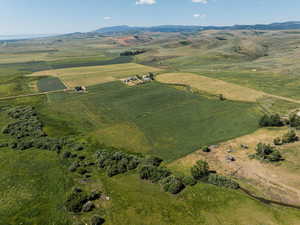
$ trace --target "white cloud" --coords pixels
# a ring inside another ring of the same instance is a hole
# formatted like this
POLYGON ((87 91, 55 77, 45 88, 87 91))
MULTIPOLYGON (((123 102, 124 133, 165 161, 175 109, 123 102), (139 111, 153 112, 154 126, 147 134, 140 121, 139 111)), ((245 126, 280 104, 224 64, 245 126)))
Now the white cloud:
POLYGON ((138 5, 142 5, 146 4, 147 5, 151 5, 156 3, 156 0, 137 0, 136 3, 138 5))
POLYGON ((113 18, 109 16, 102 18, 105 20, 111 20, 113 18))
POLYGON ((195 18, 199 18, 203 19, 206 18, 207 15, 205 14, 194 14, 193 17, 195 18))
POLYGON ((197 3, 207 4, 208 2, 208 0, 192 0, 192 2, 197 3))

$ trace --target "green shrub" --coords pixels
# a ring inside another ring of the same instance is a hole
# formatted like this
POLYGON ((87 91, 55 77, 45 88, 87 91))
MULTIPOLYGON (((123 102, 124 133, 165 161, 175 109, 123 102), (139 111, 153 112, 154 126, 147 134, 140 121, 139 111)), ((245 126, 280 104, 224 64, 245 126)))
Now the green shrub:
POLYGON ((145 180, 149 180, 154 183, 159 181, 171 175, 170 171, 169 171, 165 168, 161 167, 157 167, 152 165, 141 165, 140 169, 139 167, 139 172, 140 178, 145 180))
POLYGON ((93 216, 91 219, 91 225, 100 225, 104 224, 105 221, 102 217, 98 216, 93 216))
POLYGON ((178 178, 173 175, 167 177, 163 179, 162 179, 161 183, 163 187, 164 191, 168 192, 172 194, 176 194, 182 191, 185 187, 181 179, 178 178))
POLYGON ((193 186, 197 184, 197 180, 195 179, 191 176, 185 176, 182 180, 184 185, 187 186, 193 186))
POLYGON ((67 198, 66 202, 65 200, 65 205, 66 209, 70 212, 78 213, 81 212, 83 206, 87 201, 88 203, 88 197, 86 193, 82 191, 78 192, 77 191, 73 191, 67 198))
POLYGON ((239 184, 231 179, 224 176, 219 175, 215 174, 210 174, 208 178, 208 182, 211 184, 219 186, 228 188, 237 189, 240 187, 239 184))
POLYGON ((96 153, 96 156, 98 160, 98 164, 99 168, 105 169, 107 173, 108 176, 111 177, 122 173, 126 173, 126 172, 137 168, 140 163, 140 159, 137 157, 133 155, 118 151, 111 151, 104 149, 102 149, 96 153))
POLYGON ((283 143, 281 138, 279 137, 275 138, 273 141, 274 145, 282 145, 283 143))
POLYGON ((68 151, 67 151, 63 153, 63 159, 67 159, 71 157, 72 155, 72 153, 68 151))
POLYGON ((83 175, 89 172, 87 170, 83 168, 80 168, 76 171, 80 174, 83 175))
POLYGON ((196 162, 196 166, 195 164, 191 169, 191 174, 194 179, 199 180, 204 178, 208 176, 209 174, 209 166, 207 162, 200 160, 196 162))
POLYGON ((284 125, 284 124, 281 119, 279 114, 275 114, 271 115, 270 116, 265 114, 261 119, 260 118, 259 125, 262 127, 279 127, 284 125))
POLYGON ((207 153, 211 151, 209 147, 207 146, 206 146, 202 148, 202 151, 207 153))
POLYGON ((282 143, 286 144, 289 143, 295 142, 298 141, 298 137, 295 131, 293 130, 288 131, 287 133, 283 135, 282 139, 282 143))
POLYGON ((256 154, 254 156, 264 161, 273 162, 281 161, 282 160, 282 156, 281 156, 280 152, 270 145, 261 143, 258 143, 256 149, 256 154))
POLYGON ((298 128, 300 127, 300 118, 295 112, 293 115, 292 113, 289 117, 289 123, 291 127, 298 128))

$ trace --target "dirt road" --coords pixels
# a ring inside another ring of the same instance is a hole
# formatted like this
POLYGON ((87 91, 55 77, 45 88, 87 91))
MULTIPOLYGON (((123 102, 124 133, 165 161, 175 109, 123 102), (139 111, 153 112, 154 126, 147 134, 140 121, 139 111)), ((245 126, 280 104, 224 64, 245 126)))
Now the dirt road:
POLYGON ((65 90, 58 90, 54 91, 42 92, 37 93, 27 94, 22 95, 14 96, 1 97, 0 100, 1 101, 9 100, 19 98, 21 98, 35 96, 44 95, 53 93, 66 92, 71 90, 63 89, 65 90))

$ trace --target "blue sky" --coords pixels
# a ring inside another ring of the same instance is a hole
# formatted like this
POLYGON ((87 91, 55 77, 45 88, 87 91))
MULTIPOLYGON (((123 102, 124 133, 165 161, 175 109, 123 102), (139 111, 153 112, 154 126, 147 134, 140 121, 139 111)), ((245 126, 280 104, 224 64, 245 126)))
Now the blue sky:
POLYGON ((185 25, 218 25, 249 24, 278 22, 292 20, 300 21, 300 0, 0 0, 0 35, 20 34, 68 33, 78 31, 82 32, 94 30, 103 26, 124 25, 147 26, 172 24, 185 25))

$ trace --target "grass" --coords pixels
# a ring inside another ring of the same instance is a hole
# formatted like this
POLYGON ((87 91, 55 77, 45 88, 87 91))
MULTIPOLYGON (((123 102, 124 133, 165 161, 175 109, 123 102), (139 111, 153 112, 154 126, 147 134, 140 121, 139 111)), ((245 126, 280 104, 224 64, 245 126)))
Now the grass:
POLYGON ((260 115, 255 104, 251 103, 228 101, 221 101, 185 91, 178 90, 167 85, 156 83, 133 87, 128 87, 118 82, 112 82, 95 86, 89 88, 89 93, 83 94, 60 93, 48 95, 49 106, 41 108, 41 112, 56 124, 61 124, 61 130, 68 129, 89 136, 98 141, 118 147, 125 147, 132 151, 141 152, 148 152, 160 156, 167 160, 174 160, 194 151, 202 146, 216 143, 252 132, 258 128, 258 119, 260 115), (67 127, 63 125, 63 121, 69 121, 67 127))
POLYGON ((52 91, 61 90, 66 88, 64 84, 63 84, 59 78, 53 77, 44 77, 46 78, 39 79, 37 83, 37 84, 39 91, 45 92, 52 91))
POLYGON ((46 151, 34 150, 23 152, 18 152, 10 150, 2 150, 0 152, 0 170, 1 168, 0 189, 1 203, 0 212, 1 224, 12 225, 22 224, 27 225, 38 225, 42 224, 47 225, 66 225, 70 224, 71 218, 63 208, 63 202, 66 196, 66 192, 72 187, 73 183, 68 174, 67 170, 62 164, 55 153, 46 151))
POLYGON ((85 67, 80 67, 55 70, 42 71, 34 73, 30 76, 54 76, 58 77, 63 80, 63 81, 68 87, 83 86, 89 86, 101 83, 109 82, 117 79, 135 75, 139 75, 144 73, 153 72, 158 72, 161 70, 156 68, 141 65, 133 63, 126 64, 119 64, 103 66, 85 67))
POLYGON ((134 174, 122 175, 112 178, 108 178, 99 174, 96 180, 102 180, 101 185, 103 185, 105 192, 112 200, 101 205, 105 210, 103 214, 107 225, 120 224, 128 225, 137 224, 149 225, 153 224, 162 225, 177 225, 188 224, 192 225, 196 224, 211 225, 248 225, 251 220, 251 225, 288 225, 295 224, 299 221, 300 215, 297 210, 286 209, 279 207, 266 206, 257 201, 250 198, 240 192, 201 183, 193 187, 186 188, 183 192, 176 196, 171 195, 163 192, 158 184, 151 184, 141 180, 134 174))

